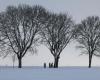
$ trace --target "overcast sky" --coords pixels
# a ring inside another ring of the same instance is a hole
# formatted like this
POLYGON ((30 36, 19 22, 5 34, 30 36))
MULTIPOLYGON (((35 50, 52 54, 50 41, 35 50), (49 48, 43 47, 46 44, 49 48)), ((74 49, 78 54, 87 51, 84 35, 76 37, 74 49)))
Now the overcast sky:
MULTIPOLYGON (((88 16, 94 15, 95 17, 95 15, 100 16, 100 0, 0 0, 0 11, 4 11, 5 10, 7 6, 11 5, 15 5, 17 6, 19 4, 28 4, 32 6, 33 5, 41 5, 48 10, 52 12, 59 13, 69 13, 73 18, 76 23, 79 23, 80 21, 88 16)), ((74 47, 78 44, 75 42, 71 42, 64 50, 61 54, 59 65, 62 66, 88 66, 88 55, 84 55, 80 56, 78 55, 82 52, 74 47)), ((44 62, 49 63, 49 62, 53 62, 53 57, 50 53, 50 52, 45 46, 41 45, 42 46, 38 47, 38 53, 34 55, 29 55, 31 54, 26 55, 24 59, 23 57, 23 65, 34 66, 38 66, 43 65, 44 62)), ((8 59, 0 59, 0 65, 12 65, 12 62, 10 58, 6 58, 8 59)), ((92 65, 95 66, 100 66, 100 58, 93 57, 93 60, 92 65)), ((16 60, 16 64, 17 66, 17 62, 16 60)))

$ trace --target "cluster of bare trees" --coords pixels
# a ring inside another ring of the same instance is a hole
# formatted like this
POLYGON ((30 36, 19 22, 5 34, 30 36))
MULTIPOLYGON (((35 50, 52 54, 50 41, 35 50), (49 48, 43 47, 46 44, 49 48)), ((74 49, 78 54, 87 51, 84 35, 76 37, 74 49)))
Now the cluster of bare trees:
POLYGON ((41 42, 41 44, 44 44, 50 51, 54 58, 54 60, 53 67, 56 68, 58 67, 58 63, 59 61, 60 55, 63 50, 68 44, 72 39, 74 39, 80 43, 79 49, 80 48, 84 49, 87 54, 89 54, 89 67, 91 67, 92 56, 95 55, 95 56, 99 56, 100 40, 100 21, 99 17, 95 16, 89 17, 84 20, 79 24, 76 24, 75 26, 74 22, 71 17, 67 14, 61 14, 51 13, 41 6, 37 6, 19 5, 18 7, 12 6, 7 7, 6 11, 0 13, 0 47, 1 51, 0 54, 3 54, 5 57, 10 54, 11 55, 13 56, 13 61, 15 61, 15 57, 17 57, 19 65, 18 66, 20 69, 22 66, 22 60, 26 53, 27 54, 29 50, 30 52, 34 53, 35 48, 36 44, 41 42))

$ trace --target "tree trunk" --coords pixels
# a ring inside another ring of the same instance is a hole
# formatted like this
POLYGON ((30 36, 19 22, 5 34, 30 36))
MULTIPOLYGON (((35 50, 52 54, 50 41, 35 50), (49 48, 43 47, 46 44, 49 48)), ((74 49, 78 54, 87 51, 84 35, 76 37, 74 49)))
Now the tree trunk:
POLYGON ((17 64, 19 64, 18 67, 18 68, 22 68, 22 58, 18 58, 19 63, 17 64))
POLYGON ((54 68, 58 68, 59 56, 55 58, 54 59, 54 68))
POLYGON ((14 67, 14 61, 13 63, 13 69, 14 67))
POLYGON ((91 68, 92 58, 92 54, 89 54, 89 66, 87 67, 91 68))

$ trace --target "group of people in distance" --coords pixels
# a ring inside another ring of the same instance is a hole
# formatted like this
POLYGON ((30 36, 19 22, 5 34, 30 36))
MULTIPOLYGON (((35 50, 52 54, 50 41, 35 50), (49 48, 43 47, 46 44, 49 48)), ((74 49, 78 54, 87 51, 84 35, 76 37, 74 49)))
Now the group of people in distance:
MULTIPOLYGON (((53 63, 49 63, 49 68, 53 68, 53 63)), ((48 67, 47 66, 45 62, 44 64, 44 68, 48 67)))

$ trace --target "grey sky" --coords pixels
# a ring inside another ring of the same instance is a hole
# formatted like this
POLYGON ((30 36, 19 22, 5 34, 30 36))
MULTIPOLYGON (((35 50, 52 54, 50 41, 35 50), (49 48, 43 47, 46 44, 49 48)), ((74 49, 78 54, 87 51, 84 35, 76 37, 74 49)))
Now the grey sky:
POLYGON ((14 5, 23 4, 27 4, 31 5, 38 4, 43 6, 51 11, 56 12, 62 12, 67 13, 67 12, 71 14, 69 15, 72 15, 75 21, 79 22, 79 21, 87 16, 92 15, 99 15, 100 16, 99 12, 100 14, 100 3, 99 5, 100 1, 100 0, 0 0, 0 10, 4 10, 8 5, 14 5))
MULTIPOLYGON (((80 22, 80 21, 88 16, 95 15, 96 15, 100 16, 100 0, 0 0, 0 11, 4 11, 5 10, 7 6, 12 5, 24 4, 28 4, 32 6, 33 5, 42 5, 44 7, 48 10, 52 12, 61 13, 68 13, 72 16, 76 23, 80 22)), ((76 42, 71 42, 69 46, 65 48, 61 55, 61 58, 59 64, 60 62, 60 66, 82 66, 80 65, 87 66, 88 64, 88 56, 82 55, 84 56, 79 56, 80 52, 79 50, 76 50, 75 45, 76 47, 76 42)), ((38 55, 30 56, 26 56, 26 58, 23 58, 23 64, 26 65, 41 65, 44 63, 42 62, 47 62, 47 64, 50 60, 52 63, 53 59, 53 58, 49 51, 46 47, 42 46, 41 46, 38 48, 39 52, 38 50, 38 55)), ((11 61, 10 59, 9 61, 9 57, 8 59, 0 60, 1 65, 5 65, 6 64, 8 65, 12 64, 11 61), (4 61, 4 63, 1 62, 4 61)), ((100 66, 100 62, 99 58, 95 58, 94 56, 92 65, 98 66, 99 64, 100 66)), ((16 64, 17 66, 17 61, 16 64)))

